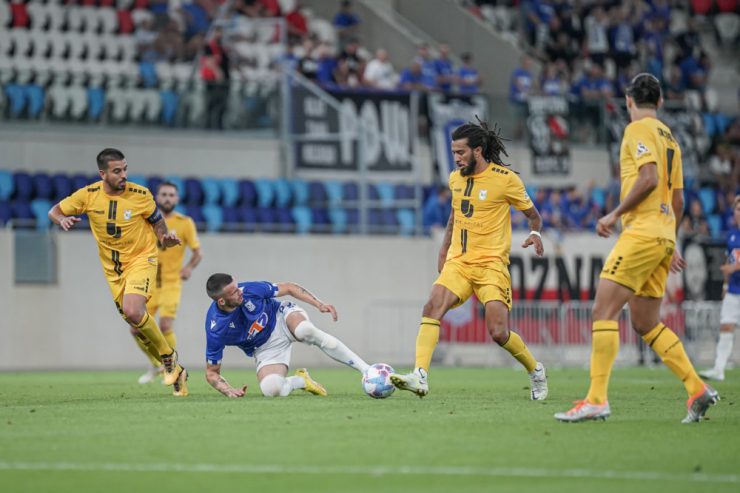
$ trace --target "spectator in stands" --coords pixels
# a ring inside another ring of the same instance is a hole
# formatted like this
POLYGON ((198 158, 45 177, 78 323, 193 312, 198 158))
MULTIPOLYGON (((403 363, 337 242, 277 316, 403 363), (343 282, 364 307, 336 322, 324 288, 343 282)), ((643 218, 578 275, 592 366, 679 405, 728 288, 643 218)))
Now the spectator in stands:
POLYGON ((545 96, 565 96, 565 84, 556 63, 551 62, 547 64, 540 81, 540 92, 545 96))
POLYGON ((702 204, 698 198, 691 199, 690 205, 686 214, 683 218, 681 225, 681 233, 684 235, 699 235, 710 236, 710 232, 708 222, 703 210, 702 204))
POLYGON ((341 71, 347 71, 347 77, 352 80, 356 80, 358 85, 361 83, 366 61, 360 56, 360 41, 356 38, 349 40, 340 54, 337 61, 337 65, 345 67, 341 71))
POLYGON ((611 9, 610 13, 615 22, 609 30, 609 35, 611 51, 611 55, 618 69, 623 69, 630 65, 636 54, 636 47, 634 29, 632 25, 629 21, 629 5, 622 5, 611 9))
POLYGON ((448 93, 452 91, 455 78, 453 63, 449 56, 449 46, 446 44, 440 44, 439 49, 439 56, 434 61, 437 78, 436 80, 438 88, 443 92, 448 93))
POLYGON ((509 100, 514 113, 515 127, 513 132, 514 138, 518 140, 522 137, 525 123, 528 113, 528 101, 530 93, 533 88, 533 76, 530 69, 531 60, 527 55, 523 55, 520 61, 520 66, 515 69, 510 76, 509 93, 509 100))
POLYGON ((423 81, 423 77, 421 64, 415 59, 408 68, 404 69, 401 73, 399 83, 400 89, 408 91, 425 91, 426 87, 423 81))
POLYGON ((420 64, 422 73, 422 82, 427 90, 434 90, 438 89, 437 82, 437 72, 435 60, 431 56, 428 45, 422 44, 417 47, 417 54, 416 61, 420 64))
POLYGON ((288 35, 288 43, 300 43, 309 35, 308 24, 307 20, 301 11, 303 7, 302 0, 295 0, 295 2, 293 10, 285 15, 285 20, 287 25, 288 35))
POLYGON ((435 194, 430 195, 424 204, 423 215, 423 224, 425 233, 428 234, 433 230, 445 229, 451 212, 451 195, 449 187, 440 185, 437 189, 435 194))
POLYGON ((680 51, 678 58, 679 61, 696 54, 697 50, 701 49, 701 41, 700 34, 697 29, 697 20, 690 15, 687 21, 686 30, 679 34, 675 39, 680 51))
POLYGON ((735 167, 738 165, 730 147, 728 144, 723 143, 718 146, 715 154, 709 158, 709 170, 718 184, 724 189, 731 183, 735 167))
POLYGON ((342 47, 356 37, 358 28, 361 22, 360 18, 353 12, 352 2, 349 0, 343 0, 341 3, 340 10, 335 16, 332 23, 337 33, 339 39, 340 47, 342 47))
POLYGON ((361 84, 360 76, 350 66, 348 59, 344 58, 338 59, 336 67, 333 72, 333 82, 337 88, 344 89, 358 88, 361 84))
POLYGON ((573 106, 574 112, 574 116, 583 124, 582 129, 585 135, 594 136, 593 130, 600 128, 602 116, 603 103, 613 95, 613 88, 611 82, 604 76, 603 69, 598 63, 592 63, 589 71, 578 80, 571 88, 571 93, 576 99, 573 106))
POLYGON ((550 60, 556 62, 563 61, 567 65, 569 69, 572 69, 574 60, 578 57, 578 50, 575 41, 565 32, 562 31, 557 33, 554 37, 551 36, 545 48, 547 56, 550 60))
POLYGON ((263 15, 266 17, 273 17, 273 18, 281 16, 281 9, 280 5, 279 0, 257 0, 262 5, 263 11, 263 15))
POLYGON ((302 45, 303 51, 303 55, 298 62, 298 71, 305 77, 310 80, 315 81, 318 79, 319 68, 320 64, 317 58, 317 47, 312 39, 307 37, 303 41, 302 45))
POLYGON ((456 76, 458 87, 458 91, 462 94, 478 94, 481 82, 481 78, 477 69, 472 66, 472 55, 469 53, 464 53, 461 55, 462 65, 458 70, 456 76))
POLYGON ((262 3, 257 0, 235 0, 233 6, 236 12, 242 14, 247 17, 253 18, 257 18, 262 17, 264 11, 263 10, 264 7, 262 3))
POLYGON ((201 62, 201 78, 206 84, 206 96, 207 100, 206 117, 206 128, 223 130, 224 126, 224 119, 229 91, 229 57, 222 41, 223 30, 219 25, 213 29, 211 38, 206 44, 201 62))
POLYGON ((397 85, 399 79, 391 63, 388 59, 388 54, 386 50, 381 48, 376 51, 376 56, 366 65, 363 77, 364 82, 367 87, 380 90, 393 90, 397 85))
POLYGON ((334 78, 334 71, 337 66, 337 59, 334 55, 333 48, 328 44, 322 41, 316 49, 316 54, 318 65, 317 79, 320 84, 327 85, 333 84, 334 78))
POLYGON ((685 86, 681 70, 676 64, 670 68, 670 74, 665 90, 665 96, 666 100, 683 101, 685 96, 685 86))
POLYGON ((585 43, 585 51, 593 62, 598 65, 603 65, 609 49, 608 36, 607 32, 609 24, 608 19, 604 10, 601 6, 597 6, 585 19, 585 30, 586 34, 585 43))
POLYGON ((155 62, 159 60, 159 54, 155 48, 155 42, 158 35, 154 28, 152 18, 145 18, 137 25, 134 37, 137 47, 137 52, 141 61, 148 62, 155 62))
POLYGON ((187 40, 199 34, 204 35, 207 33, 210 26, 211 18, 208 11, 205 6, 206 2, 203 0, 196 0, 189 3, 184 3, 182 7, 186 22, 185 36, 187 40))

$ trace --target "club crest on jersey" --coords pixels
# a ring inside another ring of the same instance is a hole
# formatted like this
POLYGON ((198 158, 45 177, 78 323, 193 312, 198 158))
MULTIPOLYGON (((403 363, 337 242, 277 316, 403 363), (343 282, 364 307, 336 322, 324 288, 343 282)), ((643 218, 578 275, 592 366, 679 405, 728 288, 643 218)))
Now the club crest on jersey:
POLYGON ((648 148, 641 142, 638 142, 637 147, 636 157, 639 158, 644 155, 649 153, 650 152, 648 148))
POLYGON ((216 322, 215 320, 211 320, 210 325, 210 329, 213 330, 216 326, 216 322))
POLYGON ((250 312, 250 313, 255 311, 256 307, 251 301, 252 300, 247 300, 245 304, 245 306, 248 312, 250 312))
POLYGON ((263 311, 259 316, 251 325, 248 331, 247 340, 251 339, 260 333, 266 326, 269 320, 268 315, 263 311))
POLYGON ((130 220, 131 218, 132 211, 130 210, 125 210, 123 216, 124 220, 130 220))
POLYGON ((486 200, 487 196, 487 190, 480 190, 479 193, 479 200, 486 200))

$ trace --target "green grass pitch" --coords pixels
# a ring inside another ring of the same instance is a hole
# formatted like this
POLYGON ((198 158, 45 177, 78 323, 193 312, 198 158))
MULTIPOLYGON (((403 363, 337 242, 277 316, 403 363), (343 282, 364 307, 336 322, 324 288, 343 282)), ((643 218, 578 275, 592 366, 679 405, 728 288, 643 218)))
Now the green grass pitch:
POLYGON ((613 414, 609 421, 562 425, 551 417, 585 394, 588 372, 581 370, 551 370, 549 399, 543 403, 528 401, 528 380, 524 372, 511 369, 432 369, 430 395, 423 400, 399 390, 387 400, 373 400, 362 394, 358 373, 330 368, 311 373, 329 389, 330 397, 322 398, 299 392, 286 398, 267 399, 260 395, 253 371, 225 372, 231 384, 250 383, 247 397, 230 401, 208 387, 200 371, 190 375, 190 397, 176 400, 159 384, 138 386, 135 372, 76 372, 0 373, 0 490, 4 492, 196 492, 210 491, 301 492, 435 492, 500 491, 533 492, 740 491, 740 380, 735 372, 717 386, 723 400, 708 413, 710 419, 697 425, 681 425, 685 412, 684 389, 666 369, 615 369, 609 394, 613 414))

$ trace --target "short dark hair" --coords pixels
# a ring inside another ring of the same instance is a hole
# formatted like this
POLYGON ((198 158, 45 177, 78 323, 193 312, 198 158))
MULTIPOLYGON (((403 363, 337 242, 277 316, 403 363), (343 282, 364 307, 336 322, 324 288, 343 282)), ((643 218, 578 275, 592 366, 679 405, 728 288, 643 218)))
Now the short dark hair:
POLYGON ((477 124, 469 122, 458 127, 453 131, 451 136, 452 140, 456 140, 467 139, 467 145, 472 149, 478 147, 482 147, 482 155, 487 162, 493 162, 503 166, 507 166, 501 158, 501 154, 508 156, 500 134, 500 128, 495 125, 491 130, 486 122, 480 120, 476 114, 477 124))
POLYGON ((98 154, 96 159, 99 170, 103 171, 107 170, 110 161, 120 161, 125 159, 124 154, 120 150, 113 148, 105 148, 98 154))
POLYGON ((206 287, 207 293, 209 297, 215 300, 221 296, 225 287, 233 281, 233 276, 223 273, 215 273, 210 276, 207 281, 206 287))
POLYGON ((625 93, 633 99, 638 108, 657 108, 661 95, 661 85, 659 81, 654 75, 647 73, 640 73, 634 77, 626 89, 625 93))
POLYGON ((178 187, 175 183, 171 181, 165 180, 160 183, 157 187, 157 194, 161 188, 165 186, 173 187, 175 190, 179 192, 179 188, 178 187))

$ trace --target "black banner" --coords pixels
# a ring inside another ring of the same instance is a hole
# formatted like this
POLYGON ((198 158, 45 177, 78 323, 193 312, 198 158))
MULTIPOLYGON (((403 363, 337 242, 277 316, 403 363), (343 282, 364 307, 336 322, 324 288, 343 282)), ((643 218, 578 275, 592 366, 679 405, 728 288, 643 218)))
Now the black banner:
POLYGON ((572 166, 569 143, 569 129, 567 121, 569 111, 567 99, 561 97, 530 97, 528 101, 528 111, 527 126, 532 157, 532 170, 534 175, 555 175, 566 176, 570 174, 572 166))
POLYGON ((292 90, 292 133, 297 139, 294 149, 294 166, 298 169, 316 169, 356 171, 360 169, 360 147, 367 162, 367 171, 412 171, 416 149, 418 112, 417 95, 408 93, 327 91, 341 102, 342 110, 338 111, 323 100, 304 88, 296 85, 292 90))

